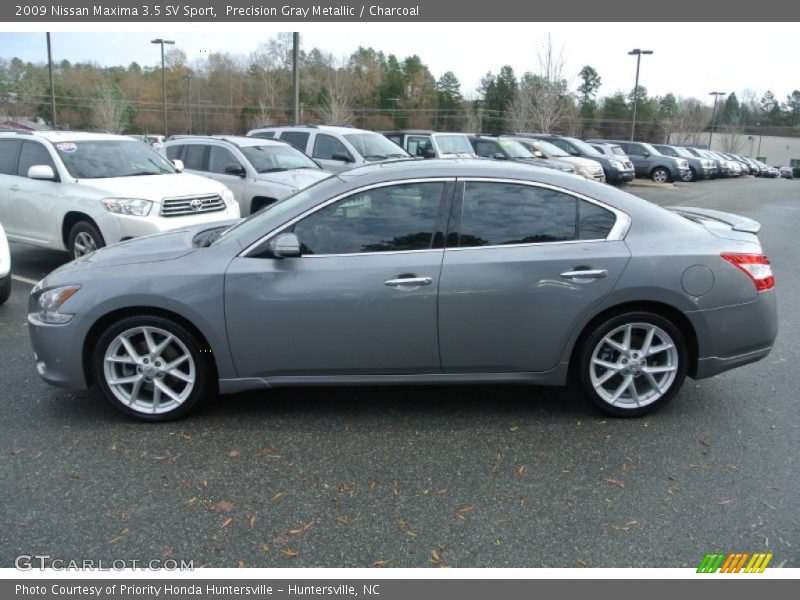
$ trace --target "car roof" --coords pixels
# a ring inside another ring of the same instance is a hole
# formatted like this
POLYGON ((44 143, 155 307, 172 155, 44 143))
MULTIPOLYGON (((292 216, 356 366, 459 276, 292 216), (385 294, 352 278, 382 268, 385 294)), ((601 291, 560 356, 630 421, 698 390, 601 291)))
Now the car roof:
POLYGON ((292 130, 309 130, 313 131, 317 130, 343 134, 341 135, 356 133, 367 133, 381 135, 377 133, 369 130, 360 129, 347 126, 319 125, 305 124, 303 125, 279 125, 253 128, 250 132, 259 131, 292 130))
POLYGON ((277 139, 263 138, 248 136, 213 135, 205 136, 195 136, 188 135, 184 136, 175 136, 170 138, 166 143, 168 145, 176 145, 176 144, 196 141, 199 142, 212 140, 213 141, 220 141, 227 142, 240 147, 244 146, 248 147, 255 146, 284 146, 289 145, 286 141, 277 139))
POLYGON ((49 141, 53 143, 65 142, 88 141, 98 141, 119 140, 128 142, 135 141, 126 135, 121 135, 102 133, 95 133, 79 131, 43 130, 45 131, 27 132, 0 132, 0 136, 5 137, 13 137, 17 136, 22 139, 29 138, 41 138, 49 141))
POLYGON ((379 131, 383 135, 429 135, 437 132, 432 130, 418 129, 409 129, 405 130, 379 131))

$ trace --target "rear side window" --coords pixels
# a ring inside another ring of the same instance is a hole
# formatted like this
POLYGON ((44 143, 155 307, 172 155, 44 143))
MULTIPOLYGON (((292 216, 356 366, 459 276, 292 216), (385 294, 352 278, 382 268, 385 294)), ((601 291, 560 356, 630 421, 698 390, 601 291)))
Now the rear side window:
POLYGON ((250 137, 253 137, 265 139, 274 139, 275 137, 275 132, 273 131, 264 131, 260 132, 257 132, 250 134, 250 137))
POLYGON ((5 140, 0 140, 0 174, 10 175, 15 174, 14 168, 19 145, 19 141, 11 139, 7 139, 5 140))
POLYGON ((32 166, 39 165, 46 165, 51 167, 54 173, 57 173, 55 166, 49 153, 43 145, 38 143, 25 141, 22 146, 20 154, 17 172, 19 176, 27 177, 28 171, 32 166))
POLYGON ((179 159, 185 146, 183 145, 174 145, 166 147, 166 155, 170 160, 174 160, 179 159))
POLYGON ((205 157, 207 146, 200 144, 192 144, 187 146, 184 162, 185 169, 205 171, 206 170, 205 163, 205 157))
POLYGON ((318 133, 315 138, 312 157, 317 159, 332 160, 334 154, 350 154, 347 149, 341 141, 334 137, 326 134, 320 134, 318 133))
POLYGON ((307 132, 285 131, 280 134, 280 139, 286 141, 300 150, 305 151, 310 134, 307 132))
POLYGON ((616 221, 616 215, 609 210, 565 193, 541 187, 509 183, 467 182, 465 188, 459 240, 459 247, 473 247, 585 240, 606 239, 616 221))

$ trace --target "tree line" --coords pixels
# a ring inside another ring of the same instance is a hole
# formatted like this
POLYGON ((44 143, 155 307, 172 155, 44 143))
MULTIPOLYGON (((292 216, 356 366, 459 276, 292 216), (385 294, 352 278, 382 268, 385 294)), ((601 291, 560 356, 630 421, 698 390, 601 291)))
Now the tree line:
MULTIPOLYGON (((458 79, 451 70, 436 78, 418 54, 403 58, 371 48, 360 47, 349 56, 338 58, 317 48, 299 53, 301 122, 351 125, 369 129, 420 128, 497 134, 526 131, 563 133, 583 137, 628 138, 634 99, 637 106, 637 139, 661 143, 669 137, 676 143, 699 144, 698 136, 711 126, 712 108, 707 101, 671 94, 651 97, 644 87, 599 98, 602 76, 590 65, 583 66, 573 88, 565 75, 564 55, 549 41, 539 53, 537 68, 518 75, 508 64, 483 76, 474 98, 465 98, 458 79)), ((247 56, 216 52, 190 65, 184 52, 172 47, 166 54, 167 101, 170 133, 241 133, 255 126, 288 123, 292 118, 292 36, 287 32, 267 41, 247 56)), ((65 60, 55 64, 55 90, 58 126, 65 128, 102 130, 117 133, 160 133, 163 126, 163 98, 160 66, 143 66, 135 62, 125 66, 102 67, 92 63, 71 63, 65 60)), ((751 89, 731 94, 718 104, 714 126, 732 146, 738 144, 745 133, 800 135, 800 91, 795 90, 782 102, 769 90, 760 97, 751 89)), ((0 97, 5 115, 52 120, 47 65, 0 58, 0 97)))

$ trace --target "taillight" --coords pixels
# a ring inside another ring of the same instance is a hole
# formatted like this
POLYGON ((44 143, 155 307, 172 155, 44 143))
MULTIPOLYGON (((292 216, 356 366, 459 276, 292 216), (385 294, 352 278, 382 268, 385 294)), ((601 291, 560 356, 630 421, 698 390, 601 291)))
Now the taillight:
POLYGON ((766 256, 758 254, 745 254, 723 253, 721 257, 745 273, 753 282, 757 291, 764 291, 775 287, 775 279, 771 269, 770 262, 766 256))

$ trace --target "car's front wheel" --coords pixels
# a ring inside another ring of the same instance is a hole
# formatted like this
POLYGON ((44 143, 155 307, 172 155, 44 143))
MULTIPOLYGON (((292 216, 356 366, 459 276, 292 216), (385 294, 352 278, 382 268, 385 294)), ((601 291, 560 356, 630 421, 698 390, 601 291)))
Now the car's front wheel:
POLYGON ((99 230, 91 223, 87 221, 79 221, 72 227, 68 236, 68 250, 73 259, 79 258, 96 250, 101 247, 105 246, 105 242, 99 230))
POLYGON ((675 395, 685 379, 688 357, 686 342, 682 333, 672 322, 655 313, 635 311, 616 315, 601 323, 585 340, 581 349, 579 363, 581 384, 589 400, 604 412, 615 416, 632 417, 650 413, 666 405, 675 395))
POLYGON ((212 367, 197 338, 180 324, 162 317, 141 315, 125 318, 107 328, 100 337, 96 346, 93 359, 95 377, 104 395, 117 409, 140 420, 153 421, 164 421, 182 417, 194 409, 209 395, 212 367))
POLYGON ((661 167, 657 167, 651 171, 651 178, 653 182, 660 183, 667 183, 671 181, 671 176, 669 171, 665 168, 661 167))

